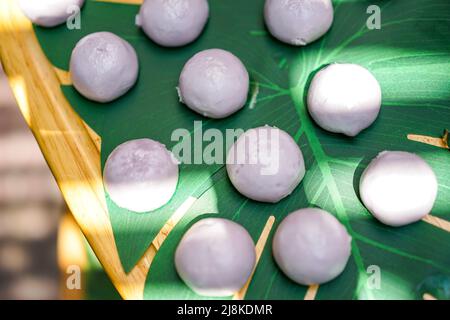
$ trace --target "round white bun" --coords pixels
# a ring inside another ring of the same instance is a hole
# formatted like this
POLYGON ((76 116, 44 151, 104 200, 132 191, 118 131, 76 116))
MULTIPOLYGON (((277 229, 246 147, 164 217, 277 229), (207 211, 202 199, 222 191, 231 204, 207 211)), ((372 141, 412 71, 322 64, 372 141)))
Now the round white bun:
POLYGON ((180 99, 185 104, 191 109, 204 116, 217 119, 224 118, 234 113, 242 108, 245 104, 247 99, 249 88, 249 75, 243 63, 235 56, 231 53, 227 51, 219 49, 210 49, 198 53, 188 61, 184 67, 180 76, 178 88, 180 99))
POLYGON ((19 0, 19 5, 24 14, 35 24, 44 27, 53 27, 61 24, 65 22, 82 8, 85 0, 19 0))
POLYGON ((73 84, 77 91, 85 97, 94 101, 104 103, 113 101, 126 93, 137 81, 139 66, 137 54, 134 49, 128 42, 117 36, 108 32, 97 32, 86 36, 78 42, 72 53, 70 63, 70 71, 73 84))
POLYGON ((384 151, 375 158, 371 162, 362 175, 360 181, 360 195, 363 202, 367 209, 380 221, 385 224, 396 227, 406 225, 420 220, 430 213, 437 197, 438 185, 437 179, 432 169, 422 158, 415 154, 406 152, 396 151, 384 151))
POLYGON ((207 0, 145 0, 141 6, 140 11, 136 19, 137 25, 141 27, 148 37, 161 46, 172 47, 176 47, 185 45, 197 39, 206 25, 209 15, 209 6, 207 0))
POLYGON ((196 223, 185 233, 176 250, 175 257, 175 264, 178 274, 189 287, 199 295, 210 296, 230 296, 237 292, 245 285, 255 266, 256 256, 254 243, 248 232, 240 225, 230 220, 218 218, 206 218, 196 223))
POLYGON ((306 285, 322 284, 332 280, 342 273, 351 254, 351 238, 343 225, 332 215, 324 210, 312 208, 308 208, 295 211, 287 216, 280 224, 276 231, 273 241, 273 254, 277 264, 287 277, 299 284, 306 285))
POLYGON ((109 156, 105 164, 103 178, 105 188, 113 202, 118 206, 136 212, 146 212, 155 210, 166 204, 172 197, 176 190, 178 179, 178 165, 175 159, 165 146, 160 143, 150 139, 139 139, 126 142, 118 146, 109 156))
POLYGON ((379 84, 375 77, 366 69, 356 64, 339 64, 335 63, 324 68, 315 75, 311 83, 308 93, 308 109, 310 114, 317 124, 324 129, 331 132, 344 134, 348 136, 355 136, 368 127, 375 121, 380 111, 382 98, 381 89, 379 84))
POLYGON ((333 18, 334 12, 331 0, 266 0, 264 13, 266 25, 271 34, 280 41, 297 46, 304 46, 316 40, 324 35, 330 28, 333 22, 333 18))
POLYGON ((235 144, 230 149, 227 156, 227 169, 228 175, 233 185, 240 193, 249 198, 257 201, 275 203, 279 201, 292 193, 295 188, 299 185, 305 174, 305 166, 302 152, 294 140, 289 134, 282 130, 274 127, 265 126, 249 130, 239 137, 235 144))

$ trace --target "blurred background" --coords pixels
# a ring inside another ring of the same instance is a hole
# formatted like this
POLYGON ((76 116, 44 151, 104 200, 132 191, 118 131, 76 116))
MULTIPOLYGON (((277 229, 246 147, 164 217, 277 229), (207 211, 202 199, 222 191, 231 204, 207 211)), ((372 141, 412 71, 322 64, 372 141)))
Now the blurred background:
POLYGON ((2 68, 0 66, 0 299, 57 299, 59 295, 59 273, 56 254, 57 232, 60 219, 65 210, 64 203, 51 173, 31 132, 25 122, 17 106, 2 68))

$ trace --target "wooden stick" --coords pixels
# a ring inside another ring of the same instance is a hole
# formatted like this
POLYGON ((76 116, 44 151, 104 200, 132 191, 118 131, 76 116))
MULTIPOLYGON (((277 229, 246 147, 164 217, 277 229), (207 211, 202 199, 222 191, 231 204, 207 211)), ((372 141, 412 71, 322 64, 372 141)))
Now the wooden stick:
POLYGON ((448 130, 445 130, 443 136, 439 138, 421 135, 412 134, 408 134, 407 137, 409 140, 418 142, 434 146, 445 149, 450 149, 448 142, 448 134, 449 136, 448 130))
POLYGON ((305 295, 304 300, 315 300, 315 298, 317 294, 319 287, 319 285, 310 285, 305 295))
POLYGON ((426 217, 422 219, 423 221, 428 223, 432 225, 445 231, 450 232, 450 222, 446 220, 431 215, 427 215, 426 217))
POLYGON ((255 247, 256 253, 256 261, 254 269, 247 282, 242 289, 233 296, 233 300, 242 300, 244 299, 249 286, 252 280, 255 271, 265 246, 271 230, 275 221, 275 217, 274 216, 270 216, 266 223, 255 247))

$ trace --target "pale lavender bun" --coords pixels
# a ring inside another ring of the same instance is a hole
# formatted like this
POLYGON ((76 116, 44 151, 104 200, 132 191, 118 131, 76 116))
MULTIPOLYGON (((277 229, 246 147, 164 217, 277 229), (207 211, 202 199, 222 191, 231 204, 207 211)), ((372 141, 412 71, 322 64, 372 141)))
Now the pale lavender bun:
POLYGON ((176 47, 185 45, 193 41, 198 38, 207 23, 209 15, 209 6, 207 0, 145 0, 141 6, 140 11, 136 19, 136 24, 141 27, 148 37, 161 46, 172 47, 176 47))
POLYGON ((125 94, 137 81, 139 66, 137 54, 132 46, 126 41, 110 32, 97 32, 86 36, 78 42, 72 53, 70 63, 70 71, 73 84, 77 91, 88 99, 102 103, 110 102, 125 94))
POLYGON ((65 22, 80 10, 84 4, 84 0, 19 0, 19 5, 24 14, 34 23, 37 25, 45 27, 53 27, 61 24, 65 22))

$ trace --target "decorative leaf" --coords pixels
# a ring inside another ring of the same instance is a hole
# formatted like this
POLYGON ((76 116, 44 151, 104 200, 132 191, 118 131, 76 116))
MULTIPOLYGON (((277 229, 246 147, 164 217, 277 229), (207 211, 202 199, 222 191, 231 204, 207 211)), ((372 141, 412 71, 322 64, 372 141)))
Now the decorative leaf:
MULTIPOLYGON (((133 138, 148 137, 161 141, 171 148, 177 143, 170 140, 173 129, 188 128, 193 138, 198 137, 199 129, 194 130, 194 120, 203 121, 203 129, 249 128, 267 124, 282 128, 294 137, 302 149, 308 171, 302 183, 291 196, 276 204, 262 204, 244 198, 230 185, 223 165, 183 165, 176 195, 168 205, 153 213, 137 214, 117 208, 108 198, 108 205, 119 253, 126 270, 130 270, 174 211, 190 197, 198 198, 163 244, 152 264, 145 290, 145 297, 154 299, 173 298, 189 299, 200 298, 185 286, 176 273, 173 262, 174 251, 182 235, 197 220, 211 214, 232 219, 247 228, 256 242, 271 214, 277 218, 274 227, 290 212, 303 207, 318 206, 336 215, 353 237, 352 256, 344 273, 334 281, 319 287, 316 299, 420 298, 417 291, 439 287, 440 280, 434 280, 432 288, 426 280, 437 274, 446 276, 450 271, 450 233, 423 221, 403 228, 391 228, 378 223, 365 209, 357 196, 360 175, 371 159, 382 150, 402 150, 418 153, 433 167, 439 179, 439 193, 432 215, 450 220, 450 154, 448 150, 406 139, 408 134, 438 137, 450 126, 450 2, 446 0, 386 0, 382 1, 348 0, 334 1, 335 19, 332 29, 321 39, 305 47, 298 48, 285 45, 272 38, 265 30, 263 18, 263 0, 210 0, 211 18, 203 35, 193 44, 179 49, 165 49, 154 44, 134 26, 134 17, 138 10, 137 6, 88 1, 82 12, 82 30, 70 32, 64 27, 49 30, 36 28, 39 39, 47 55, 57 67, 67 68, 71 50, 81 37, 91 32, 108 30, 116 33, 130 42, 137 50, 141 65, 140 78, 136 87, 122 98, 106 106, 86 101, 71 87, 63 88, 67 97, 82 118, 102 136, 102 162, 119 143, 133 138), (317 127, 309 116, 305 107, 305 97, 312 75, 323 66, 335 62, 357 63, 369 69, 380 82, 383 92, 382 112, 374 125, 354 138, 328 133, 317 127), (214 47, 230 50, 242 59, 251 74, 252 88, 247 105, 244 110, 224 120, 207 120, 193 113, 179 103, 175 88, 183 64, 197 51, 214 47), (382 22, 380 30, 369 30, 366 25, 368 5, 380 5, 382 22), (375 289, 371 284, 370 266, 378 266, 381 272, 381 286, 375 289)), ((279 271, 271 256, 270 236, 246 294, 247 299, 303 299, 308 289, 289 280, 279 271)))

